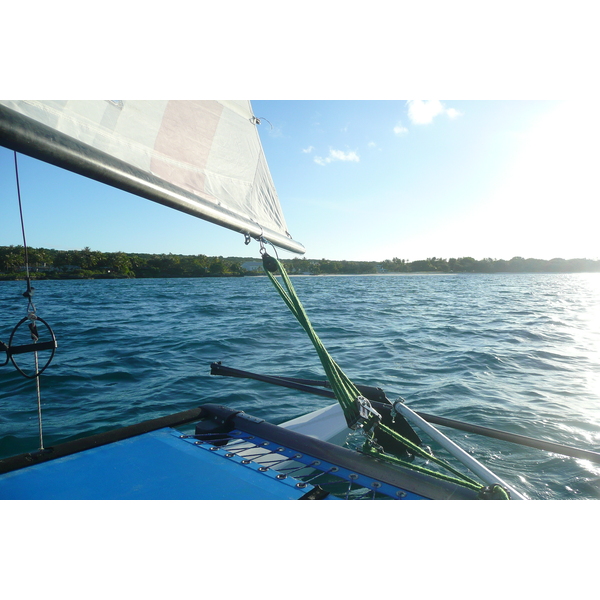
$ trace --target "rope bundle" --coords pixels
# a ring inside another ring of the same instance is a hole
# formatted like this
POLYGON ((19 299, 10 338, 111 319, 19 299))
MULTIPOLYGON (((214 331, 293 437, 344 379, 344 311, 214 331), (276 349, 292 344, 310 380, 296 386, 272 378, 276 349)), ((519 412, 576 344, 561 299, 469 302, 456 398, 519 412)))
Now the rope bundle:
POLYGON ((316 349, 319 357, 336 398, 342 407, 346 420, 349 425, 356 423, 359 419, 359 412, 356 400, 362 395, 357 388, 330 355, 316 333, 297 295, 290 279, 280 262, 267 254, 263 254, 263 264, 266 273, 288 307, 308 335, 316 349), (279 271, 287 290, 280 284, 271 271, 275 266, 279 271))
MULTIPOLYGON (((264 252, 263 257, 263 266, 267 275, 286 304, 310 338, 317 352, 335 396, 340 404, 349 427, 354 428, 358 422, 364 421, 364 416, 360 412, 361 402, 364 401, 360 392, 331 356, 317 335, 299 299, 288 275, 280 261, 264 252), (279 282, 273 274, 279 269, 285 288, 279 282)), ((373 443, 372 432, 366 432, 367 437, 362 452, 427 474, 480 492, 480 497, 509 498, 504 489, 499 486, 485 487, 480 483, 457 470, 445 461, 434 456, 383 423, 378 423, 376 428, 399 441, 412 452, 450 471, 454 475, 447 475, 423 466, 416 465, 384 452, 382 448, 373 443)))

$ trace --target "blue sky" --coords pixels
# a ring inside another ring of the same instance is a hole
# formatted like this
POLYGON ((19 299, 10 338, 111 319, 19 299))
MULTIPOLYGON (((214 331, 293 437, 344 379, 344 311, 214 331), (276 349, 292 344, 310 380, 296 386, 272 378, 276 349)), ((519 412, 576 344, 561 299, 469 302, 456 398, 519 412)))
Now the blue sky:
MULTIPOLYGON (((597 224, 600 220, 597 141, 600 128, 596 109, 591 103, 547 101, 271 101, 252 101, 255 115, 263 119, 259 132, 291 234, 307 248, 306 257, 350 260, 419 259, 435 256, 509 259, 514 256, 541 258, 600 258, 597 224)), ((197 254, 232 256, 258 256, 257 243, 245 247, 242 236, 20 155, 19 166, 28 245, 70 250, 86 247, 104 251, 197 254)), ((22 244, 12 152, 0 148, 0 194, 3 216, 0 222, 0 245, 22 244)))

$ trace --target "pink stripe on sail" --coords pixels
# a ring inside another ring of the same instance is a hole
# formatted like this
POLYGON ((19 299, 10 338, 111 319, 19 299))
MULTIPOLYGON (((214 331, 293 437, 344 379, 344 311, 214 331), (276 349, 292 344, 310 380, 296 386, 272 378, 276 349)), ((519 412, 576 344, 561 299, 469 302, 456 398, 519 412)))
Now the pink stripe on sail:
POLYGON ((212 143, 223 108, 217 101, 199 101, 169 101, 165 110, 160 129, 156 138, 151 166, 152 173, 163 179, 194 193, 200 193, 206 198, 204 171, 210 154, 212 143))

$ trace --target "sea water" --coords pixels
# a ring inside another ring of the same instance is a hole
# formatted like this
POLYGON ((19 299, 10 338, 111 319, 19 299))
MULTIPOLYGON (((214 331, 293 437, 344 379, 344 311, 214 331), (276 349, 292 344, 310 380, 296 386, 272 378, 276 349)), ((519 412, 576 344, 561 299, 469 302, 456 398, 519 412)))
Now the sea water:
MULTIPOLYGON (((382 387, 390 399, 401 397, 415 410, 591 450, 600 451, 600 274, 427 274, 362 276, 297 276, 292 280, 317 332, 332 356, 354 382, 382 387)), ((35 281, 36 312, 53 328, 59 345, 53 361, 40 378, 44 446, 210 403, 220 403, 278 423, 332 403, 327 399, 254 381, 209 375, 211 361, 262 374, 323 379, 323 371, 312 345, 266 277, 231 278, 35 281)), ((593 463, 445 428, 443 432, 530 499, 600 499, 600 465, 593 463)), ((35 380, 22 377, 10 363, 0 367, 0 458, 38 448, 38 416, 35 380)), ((14 326, 28 313, 24 282, 0 282, 0 339, 7 343, 14 326)), ((31 372, 32 354, 14 357, 31 372)))

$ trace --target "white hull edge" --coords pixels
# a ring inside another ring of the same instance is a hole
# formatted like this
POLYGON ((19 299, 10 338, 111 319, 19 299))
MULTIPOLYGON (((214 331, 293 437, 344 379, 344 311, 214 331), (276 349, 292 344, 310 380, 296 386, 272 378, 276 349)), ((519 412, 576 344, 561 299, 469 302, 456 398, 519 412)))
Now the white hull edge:
POLYGON ((312 412, 302 416, 280 424, 281 427, 284 427, 298 433, 316 438, 320 440, 339 445, 343 445, 346 438, 351 431, 347 426, 343 412, 340 405, 336 403, 327 407, 312 412))

